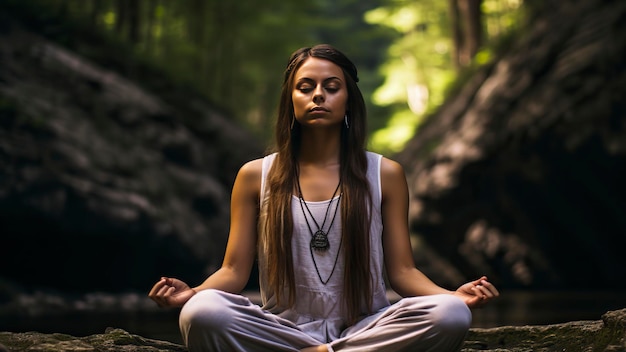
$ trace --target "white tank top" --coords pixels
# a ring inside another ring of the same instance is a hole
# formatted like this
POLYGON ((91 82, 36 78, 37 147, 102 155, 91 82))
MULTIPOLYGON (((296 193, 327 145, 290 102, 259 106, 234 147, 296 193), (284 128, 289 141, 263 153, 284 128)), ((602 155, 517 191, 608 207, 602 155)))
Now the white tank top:
MULTIPOLYGON (((328 233, 330 248, 325 251, 310 251, 311 232, 305 220, 299 197, 293 195, 291 205, 294 226, 292 240, 292 248, 296 290, 296 303, 293 308, 285 310, 277 307, 274 294, 268 284, 265 276, 261 271, 259 279, 263 308, 291 321, 307 333, 322 342, 337 339, 346 327, 346 318, 342 309, 342 297, 344 268, 344 258, 340 252, 341 224, 341 212, 339 208, 334 222, 328 233)), ((367 178, 369 182, 373 203, 370 230, 371 269, 373 298, 372 310, 375 312, 389 305, 383 275, 383 258, 381 204, 382 194, 380 176, 380 167, 382 156, 371 152, 367 152, 367 178)), ((330 200, 306 203, 317 222, 321 225, 330 202, 329 214, 324 228, 326 232, 340 200, 336 197, 330 200)), ((268 173, 277 154, 272 154, 264 157, 262 170, 261 203, 267 197, 265 185, 268 173)), ((307 218, 312 229, 316 231, 317 227, 307 212, 307 218)), ((259 252, 259 263, 265 263, 264 252, 259 252)), ((366 314, 365 306, 362 313, 366 314)))

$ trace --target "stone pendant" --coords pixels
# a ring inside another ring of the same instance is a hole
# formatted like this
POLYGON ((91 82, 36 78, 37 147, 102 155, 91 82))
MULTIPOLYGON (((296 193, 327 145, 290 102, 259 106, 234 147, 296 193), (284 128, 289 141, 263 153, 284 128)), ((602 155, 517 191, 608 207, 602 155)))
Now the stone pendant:
POLYGON ((329 249, 330 248, 330 244, 328 240, 327 234, 324 231, 320 229, 313 236, 310 243, 312 249, 316 250, 317 251, 325 251, 329 249))

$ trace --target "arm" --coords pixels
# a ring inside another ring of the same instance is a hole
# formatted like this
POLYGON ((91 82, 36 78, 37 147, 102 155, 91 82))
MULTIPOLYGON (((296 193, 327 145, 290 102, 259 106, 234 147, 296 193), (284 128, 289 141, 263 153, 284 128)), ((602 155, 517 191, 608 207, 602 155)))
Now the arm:
POLYGON ((392 288, 402 297, 415 296, 452 292, 439 287, 415 267, 408 230, 408 188, 403 170, 400 164, 383 157, 381 168, 382 200, 381 210, 383 222, 383 243, 385 262, 388 277, 392 288))
POLYGON ((482 305, 488 300, 499 296, 497 289, 484 277, 474 281, 464 284, 455 291, 446 290, 433 282, 414 266, 408 227, 408 210, 409 204, 407 183, 402 167, 396 162, 383 158, 381 168, 382 198, 381 210, 383 222, 383 246, 388 277, 392 288, 403 297, 446 293, 455 295, 464 300, 469 307, 474 307, 482 305))
POLYGON ((233 293, 241 293, 249 278, 256 254, 257 234, 257 223, 259 208, 259 197, 260 191, 262 158, 243 165, 236 178, 233 188, 231 200, 231 216, 229 237, 223 262, 221 268, 209 277, 200 285, 194 288, 195 291, 211 288, 233 293))
POLYGON ((239 171, 234 184, 231 197, 231 215, 229 236, 224 259, 221 268, 211 275, 199 286, 192 288, 182 281, 172 278, 163 278, 155 284, 148 296, 162 306, 181 306, 189 300, 193 295, 199 291, 211 288, 233 293, 240 293, 248 281, 255 258, 257 238, 257 222, 259 207, 259 200, 261 177, 262 159, 257 159, 244 165, 239 171))

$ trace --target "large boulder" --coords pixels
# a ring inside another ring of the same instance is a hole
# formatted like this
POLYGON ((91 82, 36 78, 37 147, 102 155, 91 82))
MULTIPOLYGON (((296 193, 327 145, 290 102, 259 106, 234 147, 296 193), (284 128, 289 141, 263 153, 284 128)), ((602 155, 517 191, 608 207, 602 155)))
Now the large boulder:
POLYGON ((262 154, 262 150, 255 138, 197 94, 175 95, 166 86, 159 90, 146 89, 115 71, 29 31, 17 23, 6 13, 1 13, 0 42, 0 219, 1 275, 27 287, 35 285, 73 291, 148 289, 162 275, 175 275, 196 283, 220 264, 228 232, 230 191, 237 169, 245 162, 262 154))
POLYGON ((477 71, 455 95, 419 129, 407 148, 396 157, 406 167, 411 195, 411 231, 437 254, 421 267, 440 282, 454 284, 486 274, 501 287, 596 289, 626 287, 626 257, 622 254, 626 245, 626 140, 626 45, 626 1, 581 0, 552 2, 529 1, 530 18, 511 45, 493 63, 477 71))

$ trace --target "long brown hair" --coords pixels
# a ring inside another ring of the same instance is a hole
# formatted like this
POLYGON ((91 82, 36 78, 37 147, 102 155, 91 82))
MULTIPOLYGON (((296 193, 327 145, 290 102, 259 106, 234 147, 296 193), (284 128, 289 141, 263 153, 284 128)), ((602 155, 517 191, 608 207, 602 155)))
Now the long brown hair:
POLYGON ((347 84, 348 93, 347 112, 349 128, 342 124, 340 160, 340 175, 342 182, 342 193, 341 202, 343 255, 345 260, 343 301, 349 323, 354 323, 364 308, 371 311, 372 284, 370 270, 370 225, 371 193, 366 175, 367 169, 367 159, 365 150, 366 128, 366 109, 362 94, 357 85, 358 79, 356 67, 344 54, 329 45, 323 44, 312 47, 302 48, 294 52, 291 56, 284 74, 279 110, 275 130, 275 148, 278 154, 268 175, 267 191, 271 196, 265 198, 259 240, 259 250, 265 251, 267 260, 265 267, 260 268, 267 277, 269 286, 274 292, 278 305, 294 306, 295 300, 295 285, 291 245, 293 224, 291 205, 299 153, 301 132, 299 123, 292 124, 295 118, 293 110, 292 92, 294 88, 294 74, 309 56, 328 60, 342 68, 347 84))

